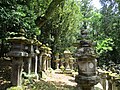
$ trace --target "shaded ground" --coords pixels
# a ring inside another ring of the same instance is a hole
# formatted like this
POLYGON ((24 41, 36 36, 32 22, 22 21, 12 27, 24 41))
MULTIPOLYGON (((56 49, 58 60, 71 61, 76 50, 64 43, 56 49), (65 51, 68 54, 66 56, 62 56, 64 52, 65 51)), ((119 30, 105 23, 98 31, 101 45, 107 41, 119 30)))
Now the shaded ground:
MULTIPOLYGON (((39 82, 34 82, 27 84, 27 87, 31 86, 30 87, 33 89, 28 88, 30 89, 24 89, 27 90, 76 90, 74 89, 76 85, 76 84, 74 80, 75 78, 69 75, 61 74, 57 74, 53 73, 49 75, 49 77, 48 75, 46 79, 43 80, 45 81, 40 80, 39 82), (33 86, 36 85, 36 87, 33 86), (49 88, 52 87, 51 89, 49 88)), ((11 86, 10 80, 11 74, 11 60, 3 59, 0 58, 0 90, 5 90, 11 86)))
POLYGON ((11 86, 10 81, 11 67, 11 61, 9 60, 5 60, 7 59, 0 58, 0 90, 6 90, 6 88, 11 86))

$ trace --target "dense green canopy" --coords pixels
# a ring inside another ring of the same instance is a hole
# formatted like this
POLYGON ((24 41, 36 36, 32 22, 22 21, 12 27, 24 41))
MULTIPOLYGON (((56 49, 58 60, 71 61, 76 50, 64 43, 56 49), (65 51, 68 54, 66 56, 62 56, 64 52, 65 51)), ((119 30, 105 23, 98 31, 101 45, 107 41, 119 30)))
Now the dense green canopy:
POLYGON ((52 48, 53 52, 53 54, 58 53, 62 53, 64 50, 69 49, 72 53, 76 50, 73 46, 73 42, 74 44, 80 36, 80 30, 83 28, 87 29, 90 33, 90 39, 96 42, 97 42, 96 51, 98 53, 99 59, 100 64, 106 63, 111 60, 115 62, 115 63, 119 63, 120 62, 119 57, 120 59, 120 34, 119 36, 120 30, 119 26, 120 24, 120 11, 119 13, 120 7, 120 1, 118 0, 100 0, 102 7, 99 11, 94 6, 90 5, 92 0, 39 0, 1 0, 0 3, 0 31, 1 51, 1 56, 5 54, 3 53, 8 51, 5 49, 7 45, 5 43, 5 38, 9 36, 9 33, 13 32, 17 32, 21 29, 24 29, 26 33, 26 35, 24 35, 28 38, 32 38, 34 34, 35 35, 37 36, 38 40, 45 44, 47 44, 52 48))

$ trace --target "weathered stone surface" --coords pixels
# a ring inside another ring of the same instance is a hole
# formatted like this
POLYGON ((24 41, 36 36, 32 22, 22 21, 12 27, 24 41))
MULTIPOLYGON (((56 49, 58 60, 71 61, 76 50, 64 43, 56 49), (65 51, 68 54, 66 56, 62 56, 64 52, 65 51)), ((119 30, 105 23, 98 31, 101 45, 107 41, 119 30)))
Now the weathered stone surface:
POLYGON ((87 33, 89 33, 85 30, 82 30, 81 33, 82 37, 84 37, 83 40, 79 40, 81 41, 77 44, 78 46, 77 45, 78 49, 76 54, 75 54, 77 58, 78 70, 78 74, 75 78, 75 82, 76 81, 78 85, 77 86, 78 90, 94 90, 93 86, 99 82, 99 78, 100 77, 96 76, 96 64, 97 66, 96 62, 96 58, 95 60, 96 56, 96 52, 95 54, 94 49, 92 46, 92 41, 88 40, 87 41, 88 37, 87 33))

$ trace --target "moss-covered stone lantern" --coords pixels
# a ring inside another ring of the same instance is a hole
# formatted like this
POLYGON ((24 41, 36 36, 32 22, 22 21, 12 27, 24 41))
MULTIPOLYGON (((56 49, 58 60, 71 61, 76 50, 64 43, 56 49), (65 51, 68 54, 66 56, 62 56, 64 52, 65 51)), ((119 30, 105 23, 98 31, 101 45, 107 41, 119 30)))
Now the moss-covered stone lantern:
POLYGON ((77 58, 78 70, 78 74, 75 78, 75 80, 77 83, 77 87, 78 89, 76 90, 94 90, 93 86, 99 82, 99 78, 96 74, 96 55, 94 51, 93 44, 90 40, 86 40, 89 38, 87 34, 88 34, 88 31, 87 30, 83 30, 81 31, 82 41, 81 39, 77 45, 78 49, 76 54, 75 54, 77 58))
POLYGON ((69 50, 65 50, 64 53, 65 66, 65 72, 67 73, 71 73, 70 64, 71 52, 69 50))
POLYGON ((42 71, 46 71, 46 66, 47 54, 47 49, 46 45, 43 44, 41 47, 42 54, 42 58, 41 65, 42 63, 41 67, 42 71))
POLYGON ((32 64, 32 59, 35 55, 33 46, 34 40, 32 39, 28 39, 28 42, 26 43, 25 50, 28 54, 28 57, 25 57, 24 60, 24 70, 29 76, 31 74, 32 64))
POLYGON ((34 37, 34 41, 35 49, 35 71, 34 69, 35 73, 36 78, 37 76, 37 81, 39 77, 38 76, 38 57, 40 53, 39 48, 42 44, 40 41, 38 41, 36 37, 34 37))
POLYGON ((8 54, 8 57, 9 55, 12 59, 12 68, 11 81, 13 86, 21 86, 22 80, 22 74, 23 62, 23 58, 28 56, 28 54, 29 53, 25 52, 25 45, 28 40, 24 37, 24 30, 22 29, 20 29, 18 33, 12 37, 10 38, 8 38, 8 40, 11 44, 11 50, 8 54))

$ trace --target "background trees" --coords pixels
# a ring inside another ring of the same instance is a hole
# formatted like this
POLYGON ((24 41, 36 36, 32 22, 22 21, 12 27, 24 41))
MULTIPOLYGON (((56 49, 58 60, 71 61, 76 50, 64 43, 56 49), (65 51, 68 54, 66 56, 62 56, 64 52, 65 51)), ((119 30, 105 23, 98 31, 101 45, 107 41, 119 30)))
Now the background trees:
POLYGON ((120 59, 120 34, 119 36, 120 30, 119 31, 120 20, 120 11, 119 13, 120 7, 120 1, 118 0, 100 0, 102 7, 100 10, 94 9, 96 8, 91 5, 91 0, 39 0, 1 0, 0 3, 0 34, 1 50, 0 55, 3 56, 4 52, 8 52, 7 51, 5 43, 5 38, 9 36, 8 32, 16 32, 20 30, 21 28, 25 30, 27 38, 31 38, 33 35, 37 35, 37 37, 41 42, 46 44, 46 43, 52 48, 53 52, 53 54, 57 53, 61 53, 66 49, 70 49, 73 53, 76 49, 72 46, 74 42, 76 42, 77 39, 79 35, 81 28, 85 27, 86 25, 87 29, 90 33, 90 39, 97 42, 98 43, 96 49, 99 56, 99 60, 101 64, 106 63, 111 60, 115 62, 115 63, 119 63, 120 62, 119 57, 120 59), (36 26, 40 24, 40 27, 36 26))
POLYGON ((120 37, 119 39, 119 34, 120 30, 119 29, 119 18, 120 18, 119 14, 119 10, 118 3, 114 0, 100 0, 101 2, 102 7, 100 11, 101 15, 102 13, 100 28, 99 34, 102 40, 101 39, 101 42, 99 38, 99 43, 100 41, 102 46, 103 45, 101 49, 102 50, 104 51, 100 54, 100 58, 104 63, 108 64, 106 63, 110 61, 110 60, 116 62, 114 63, 119 63, 120 61, 119 59, 120 57, 119 49, 120 51, 119 46, 120 42, 119 41, 120 37))

